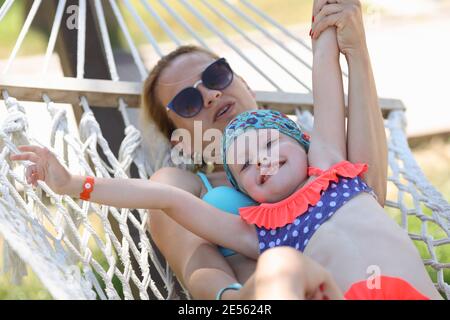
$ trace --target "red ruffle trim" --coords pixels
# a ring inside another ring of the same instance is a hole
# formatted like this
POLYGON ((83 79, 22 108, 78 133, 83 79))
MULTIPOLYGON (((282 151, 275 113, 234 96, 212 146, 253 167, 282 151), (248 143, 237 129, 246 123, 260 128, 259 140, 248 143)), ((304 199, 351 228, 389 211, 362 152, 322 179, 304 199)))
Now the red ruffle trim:
POLYGON ((318 177, 298 190, 286 199, 276 203, 263 203, 257 206, 241 207, 239 211, 241 218, 249 224, 254 224, 259 227, 263 227, 267 229, 274 229, 293 222, 297 217, 305 213, 309 206, 315 206, 321 197, 321 192, 327 189, 331 181, 338 182, 338 176, 349 178, 353 178, 366 172, 368 168, 367 164, 358 163, 356 164, 346 161, 341 161, 325 171, 312 167, 308 168, 308 175, 318 177))

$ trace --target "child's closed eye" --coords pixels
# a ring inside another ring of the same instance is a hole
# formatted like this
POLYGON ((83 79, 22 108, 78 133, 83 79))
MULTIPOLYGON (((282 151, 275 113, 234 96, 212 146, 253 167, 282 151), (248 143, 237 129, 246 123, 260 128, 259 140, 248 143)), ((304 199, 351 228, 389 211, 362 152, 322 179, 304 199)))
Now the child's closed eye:
POLYGON ((246 160, 244 164, 241 168, 241 172, 245 170, 247 167, 248 169, 249 164, 249 160, 246 160))

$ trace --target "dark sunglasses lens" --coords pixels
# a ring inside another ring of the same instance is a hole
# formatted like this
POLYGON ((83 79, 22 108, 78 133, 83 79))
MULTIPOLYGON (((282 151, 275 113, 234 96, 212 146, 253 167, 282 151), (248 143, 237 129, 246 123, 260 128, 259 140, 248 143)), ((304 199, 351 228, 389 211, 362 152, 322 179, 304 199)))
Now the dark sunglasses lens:
POLYGON ((233 78, 233 73, 230 67, 226 61, 222 59, 220 59, 208 67, 203 74, 202 77, 203 84, 210 89, 216 90, 220 90, 224 89, 229 86, 233 78))
POLYGON ((187 118, 192 117, 199 113, 202 108, 203 104, 203 99, 201 93, 197 89, 193 88, 186 88, 179 93, 173 100, 173 108, 176 113, 181 116, 187 118))

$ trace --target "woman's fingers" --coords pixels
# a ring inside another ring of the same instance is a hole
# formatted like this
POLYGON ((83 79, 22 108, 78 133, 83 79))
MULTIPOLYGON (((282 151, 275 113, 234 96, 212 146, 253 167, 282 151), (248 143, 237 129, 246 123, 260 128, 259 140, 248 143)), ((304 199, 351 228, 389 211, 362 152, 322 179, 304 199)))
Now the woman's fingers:
POLYGON ((344 299, 344 296, 337 284, 332 278, 330 278, 319 288, 321 295, 321 299, 324 300, 340 300, 344 299))
POLYGON ((324 7, 329 5, 332 4, 338 4, 344 6, 352 5, 356 5, 358 7, 362 6, 359 0, 315 0, 313 10, 313 16, 316 17, 324 7))
POLYGON ((327 4, 329 5, 325 5, 315 17, 313 25, 313 30, 314 28, 314 26, 324 18, 327 16, 340 12, 344 9, 344 5, 340 4, 327 4))
POLYGON ((342 299, 342 294, 339 288, 329 272, 328 272, 318 263, 312 259, 305 256, 304 262, 305 266, 305 273, 307 276, 306 281, 306 285, 307 291, 305 295, 307 299, 316 300, 342 299))
POLYGON ((315 17, 319 12, 323 6, 327 4, 327 0, 315 0, 313 4, 313 16, 315 17))
POLYGON ((325 5, 320 11, 314 18, 314 21, 312 25, 310 36, 312 37, 317 28, 317 25, 325 18, 330 15, 339 13, 343 11, 344 7, 343 5, 339 4, 328 4, 330 5, 325 5))
POLYGON ((316 23, 314 29, 312 33, 312 39, 317 39, 323 31, 329 27, 333 26, 337 26, 336 25, 340 18, 340 14, 338 13, 334 13, 336 14, 331 14, 325 17, 319 22, 316 23))

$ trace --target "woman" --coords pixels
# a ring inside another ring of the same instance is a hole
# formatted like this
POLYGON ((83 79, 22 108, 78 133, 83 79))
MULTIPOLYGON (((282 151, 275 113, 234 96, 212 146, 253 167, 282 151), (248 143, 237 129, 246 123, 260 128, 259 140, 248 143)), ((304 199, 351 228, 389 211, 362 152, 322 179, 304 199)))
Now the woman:
MULTIPOLYGON (((212 299, 224 288, 236 282, 245 284, 240 290, 223 290, 222 299, 275 298, 301 298, 298 294, 304 263, 300 253, 286 248, 271 249, 264 253, 257 262, 239 255, 219 251, 217 247, 191 233, 173 221, 164 213, 152 209, 150 231, 153 239, 175 273, 195 299, 212 299), (283 293, 272 297, 272 292, 283 293)), ((159 61, 146 81, 143 96, 144 106, 150 117, 169 139, 174 129, 179 128, 187 129, 193 137, 195 121, 202 121, 203 130, 214 128, 222 130, 233 117, 246 110, 257 108, 254 95, 242 77, 236 76, 224 89, 209 89, 198 81, 203 71, 215 60, 219 58, 210 52, 194 47, 181 47, 159 61), (187 117, 176 113, 177 98, 182 90, 193 85, 201 92, 204 107, 194 116, 187 117)), ((379 203, 383 206, 386 193, 387 155, 386 138, 364 34, 360 2, 355 0, 316 0, 314 4, 312 34, 314 40, 328 27, 336 27, 340 51, 345 55, 349 66, 349 110, 347 148, 349 161, 369 163, 369 169, 365 179, 376 193, 379 203)), ((151 177, 152 181, 169 184, 185 190, 200 198, 204 196, 210 187, 208 183, 215 187, 229 184, 222 168, 216 165, 215 172, 208 174, 206 180, 191 172, 173 168, 162 168, 151 177)), ((316 232, 315 241, 320 243, 321 233, 316 232)))

